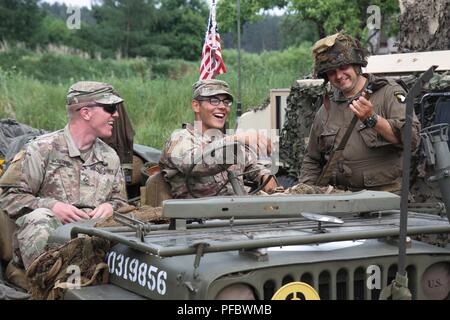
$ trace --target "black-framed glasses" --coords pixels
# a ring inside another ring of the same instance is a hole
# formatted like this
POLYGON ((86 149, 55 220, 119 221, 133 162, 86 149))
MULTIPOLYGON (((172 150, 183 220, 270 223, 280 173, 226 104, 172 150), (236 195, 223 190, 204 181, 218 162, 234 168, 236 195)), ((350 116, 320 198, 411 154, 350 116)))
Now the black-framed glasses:
POLYGON ((221 101, 222 103, 223 101, 224 106, 229 107, 231 107, 233 102, 233 100, 229 98, 221 99, 217 97, 205 97, 201 98, 197 98, 198 101, 208 101, 211 105, 215 106, 219 106, 221 101))

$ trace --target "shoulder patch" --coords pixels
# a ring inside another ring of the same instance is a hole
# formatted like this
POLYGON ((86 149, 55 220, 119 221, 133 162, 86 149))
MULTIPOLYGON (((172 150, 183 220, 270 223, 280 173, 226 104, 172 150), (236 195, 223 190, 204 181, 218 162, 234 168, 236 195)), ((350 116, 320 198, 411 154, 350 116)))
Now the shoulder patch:
POLYGON ((405 103, 406 99, 405 93, 402 91, 396 91, 395 90, 394 95, 399 103, 405 103))
POLYGON ((17 154, 16 154, 11 162, 12 163, 13 163, 22 159, 23 159, 23 156, 24 158, 26 151, 24 150, 19 151, 17 154))

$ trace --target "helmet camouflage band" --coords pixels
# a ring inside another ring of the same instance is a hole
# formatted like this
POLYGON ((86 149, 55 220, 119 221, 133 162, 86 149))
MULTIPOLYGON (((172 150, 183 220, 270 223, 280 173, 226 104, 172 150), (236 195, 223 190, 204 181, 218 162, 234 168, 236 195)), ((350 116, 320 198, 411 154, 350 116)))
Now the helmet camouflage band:
POLYGON ((314 77, 319 78, 323 78, 327 81, 326 74, 327 71, 349 64, 355 64, 364 67, 367 65, 367 56, 368 52, 363 48, 358 40, 348 35, 338 33, 321 39, 314 44, 312 51, 314 59, 314 77))

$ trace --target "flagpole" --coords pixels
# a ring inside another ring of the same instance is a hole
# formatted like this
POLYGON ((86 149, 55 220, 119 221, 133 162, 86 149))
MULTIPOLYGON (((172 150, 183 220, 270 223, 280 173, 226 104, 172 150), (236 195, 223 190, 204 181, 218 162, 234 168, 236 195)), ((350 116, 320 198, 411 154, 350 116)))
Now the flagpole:
POLYGON ((240 27, 240 0, 237 0, 237 54, 238 76, 237 98, 236 120, 236 128, 238 127, 240 118, 242 112, 241 99, 241 63, 240 59, 241 47, 241 43, 240 34, 241 36, 240 27))
POLYGON ((213 72, 213 79, 216 68, 216 19, 216 5, 215 0, 212 0, 212 5, 210 15, 211 13, 211 27, 212 33, 211 31, 212 42, 212 46, 211 50, 212 56, 212 64, 211 64, 213 72))

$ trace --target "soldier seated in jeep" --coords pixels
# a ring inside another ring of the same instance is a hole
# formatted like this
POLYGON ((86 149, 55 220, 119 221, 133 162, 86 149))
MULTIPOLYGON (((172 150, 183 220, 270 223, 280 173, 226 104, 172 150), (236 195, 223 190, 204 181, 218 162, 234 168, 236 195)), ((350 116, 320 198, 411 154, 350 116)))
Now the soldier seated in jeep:
MULTIPOLYGON (((231 195, 236 194, 232 187, 233 182, 224 171, 232 172, 239 177, 238 181, 242 182, 242 175, 260 184, 259 188, 267 192, 273 191, 277 186, 276 179, 257 157, 262 154, 266 155, 271 153, 271 140, 258 133, 240 133, 233 135, 225 135, 222 131, 231 109, 233 98, 227 83, 219 80, 200 80, 193 85, 193 90, 191 106, 195 114, 195 125, 186 125, 182 130, 174 132, 166 143, 160 161, 160 166, 162 170, 162 174, 171 187, 173 198, 190 198, 220 195, 231 195), (239 149, 243 150, 242 157, 237 156, 232 166, 222 157, 224 149, 230 150, 230 143, 233 155, 239 149), (256 152, 252 152, 251 146, 256 147, 256 152)), ((244 189, 240 189, 242 194, 246 193, 244 189)))
POLYGON ((111 137, 114 122, 118 117, 117 104, 124 100, 116 95, 112 86, 104 83, 83 81, 71 86, 67 96, 67 107, 69 122, 64 129, 38 137, 27 145, 23 151, 19 152, 0 181, 1 193, 0 199, 1 215, 6 214, 15 221, 16 229, 13 242, 14 246, 13 263, 15 267, 29 267, 32 263, 44 250, 51 232, 63 224, 94 218, 112 216, 113 210, 126 204, 125 182, 117 153, 99 138, 111 137))
MULTIPOLYGON (((367 66, 367 57, 365 49, 361 47, 359 41, 345 34, 339 33, 320 40, 313 47, 315 76, 331 82, 333 92, 324 96, 324 103, 317 113, 311 128, 309 140, 301 171, 300 182, 321 185, 329 184, 354 191, 364 189, 397 192, 401 189, 403 134, 405 119, 405 90, 393 80, 375 77, 371 74, 362 74, 361 67, 367 66)), ((419 142, 420 123, 414 114, 413 121, 412 148, 416 149, 419 142)))

